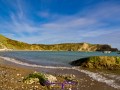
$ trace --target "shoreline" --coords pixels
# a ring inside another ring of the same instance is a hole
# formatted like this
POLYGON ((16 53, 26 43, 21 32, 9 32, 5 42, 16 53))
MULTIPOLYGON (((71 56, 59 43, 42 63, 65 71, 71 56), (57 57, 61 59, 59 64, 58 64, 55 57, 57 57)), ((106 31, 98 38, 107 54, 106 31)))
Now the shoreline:
MULTIPOLYGON (((111 81, 109 80, 105 80, 105 81, 106 82, 102 82, 104 81, 102 78, 100 79, 103 81, 97 80, 95 79, 98 79, 94 77, 94 80, 92 76, 97 75, 97 72, 96 74, 83 70, 78 69, 74 70, 76 68, 72 67, 74 68, 58 67, 59 68, 46 66, 37 67, 33 67, 37 65, 34 65, 32 68, 31 66, 26 63, 26 64, 21 63, 21 66, 19 63, 15 63, 13 60, 11 63, 11 59, 7 60, 5 60, 5 58, 1 58, 0 56, 0 60, 2 59, 3 63, 0 64, 4 65, 8 65, 13 67, 14 66, 18 68, 18 67, 27 69, 30 70, 28 69, 35 71, 39 71, 44 73, 57 74, 75 74, 77 79, 79 79, 80 83, 79 88, 81 89, 82 87, 82 90, 88 90, 88 88, 92 88, 90 89, 93 90, 96 86, 96 89, 101 90, 101 89, 106 90, 118 90, 120 87, 115 88, 113 84, 113 86, 111 86, 112 83, 108 84, 110 85, 105 84, 106 83, 111 81), (72 70, 71 71, 71 72, 68 71, 72 70), (27 66, 25 65, 27 64, 27 66)), ((99 75, 98 75, 98 77, 102 77, 99 75)))

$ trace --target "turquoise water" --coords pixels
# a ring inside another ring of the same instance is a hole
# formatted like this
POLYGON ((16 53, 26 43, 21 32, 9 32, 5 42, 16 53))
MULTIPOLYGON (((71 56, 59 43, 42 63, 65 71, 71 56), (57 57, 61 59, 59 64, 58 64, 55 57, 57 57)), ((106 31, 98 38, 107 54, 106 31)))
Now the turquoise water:
POLYGON ((70 66, 69 63, 70 62, 74 60, 76 60, 84 57, 95 56, 102 56, 100 55, 109 56, 120 56, 120 54, 117 54, 117 52, 114 52, 107 54, 100 52, 69 52, 65 51, 67 52, 63 51, 58 52, 56 51, 12 51, 8 52, 0 52, 0 56, 10 57, 11 58, 16 58, 14 59, 19 60, 23 62, 27 62, 27 63, 40 65, 47 66, 65 66, 69 67, 70 66))

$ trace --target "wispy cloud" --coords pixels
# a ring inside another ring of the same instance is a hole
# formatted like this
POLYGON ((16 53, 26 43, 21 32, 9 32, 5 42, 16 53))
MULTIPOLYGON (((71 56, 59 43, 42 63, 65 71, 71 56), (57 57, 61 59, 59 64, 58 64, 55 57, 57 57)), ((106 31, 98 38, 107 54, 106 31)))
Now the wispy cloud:
MULTIPOLYGON (((118 38, 120 35, 120 29, 119 25, 115 25, 114 23, 119 22, 120 24, 120 16, 119 18, 120 12, 120 6, 117 4, 101 3, 101 4, 84 10, 73 15, 64 15, 48 12, 50 11, 41 11, 35 12, 39 17, 44 18, 46 18, 50 20, 49 21, 42 23, 42 21, 36 22, 30 18, 29 19, 29 14, 26 13, 26 9, 27 11, 29 7, 23 6, 28 3, 26 3, 19 0, 14 4, 10 2, 8 3, 18 11, 16 12, 11 11, 9 17, 12 20, 8 21, 4 21, 0 22, 0 26, 1 32, 2 33, 7 36, 13 39, 14 39, 30 43, 54 43, 73 42, 84 42, 101 43, 106 43, 108 39, 108 43, 110 44, 119 46, 117 42, 119 42, 118 38), (53 18, 51 19, 48 18, 53 18)), ((30 11, 31 13, 33 12, 31 11, 30 11)))
POLYGON ((50 17, 50 13, 47 11, 42 11, 38 13, 39 16, 45 18, 46 18, 50 17))

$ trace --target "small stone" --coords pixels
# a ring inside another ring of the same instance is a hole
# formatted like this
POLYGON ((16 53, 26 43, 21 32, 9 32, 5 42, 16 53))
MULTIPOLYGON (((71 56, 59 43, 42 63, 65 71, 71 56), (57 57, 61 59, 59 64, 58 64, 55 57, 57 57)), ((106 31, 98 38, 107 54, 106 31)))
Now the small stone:
POLYGON ((17 76, 20 76, 22 74, 17 74, 17 76))
POLYGON ((50 82, 56 82, 57 80, 57 78, 55 76, 47 74, 45 74, 45 78, 50 82))
POLYGON ((35 88, 38 88, 38 86, 35 86, 35 88))
POLYGON ((23 79, 24 79, 24 77, 20 77, 23 79))

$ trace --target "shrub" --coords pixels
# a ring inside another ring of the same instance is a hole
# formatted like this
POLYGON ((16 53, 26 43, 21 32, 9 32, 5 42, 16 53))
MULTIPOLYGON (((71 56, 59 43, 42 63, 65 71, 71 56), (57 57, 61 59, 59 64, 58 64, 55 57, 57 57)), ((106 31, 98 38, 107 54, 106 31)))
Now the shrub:
POLYGON ((39 79, 39 83, 44 86, 46 82, 46 78, 45 78, 44 74, 40 73, 32 73, 34 74, 29 74, 29 76, 23 79, 23 83, 24 82, 31 79, 32 77, 32 79, 37 78, 39 79))

